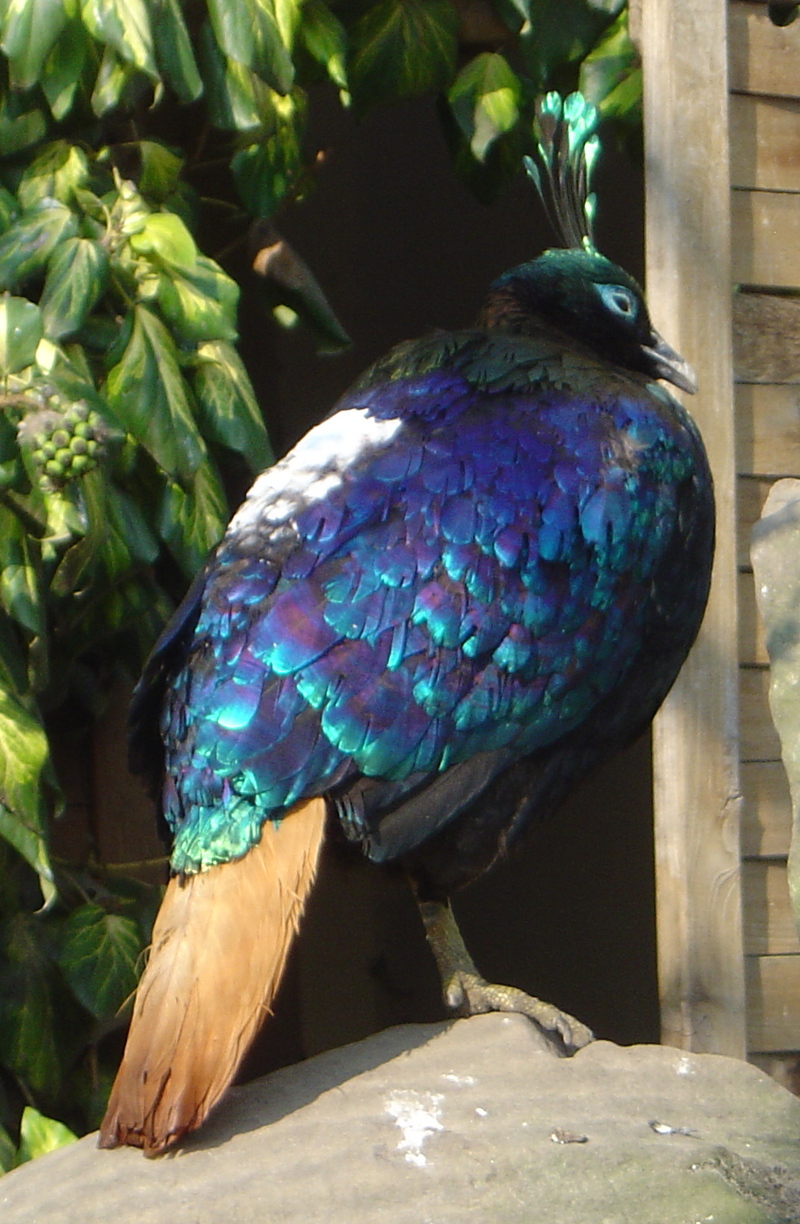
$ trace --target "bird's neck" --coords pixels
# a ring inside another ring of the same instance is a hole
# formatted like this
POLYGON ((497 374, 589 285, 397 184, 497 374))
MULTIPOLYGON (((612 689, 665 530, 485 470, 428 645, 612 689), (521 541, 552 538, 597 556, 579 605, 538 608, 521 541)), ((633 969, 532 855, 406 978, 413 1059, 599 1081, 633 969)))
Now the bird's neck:
POLYGON ((530 301, 523 300, 516 285, 512 283, 493 286, 483 304, 477 319, 477 326, 482 328, 529 335, 552 334, 554 330, 551 323, 547 322, 544 316, 531 307, 530 301))

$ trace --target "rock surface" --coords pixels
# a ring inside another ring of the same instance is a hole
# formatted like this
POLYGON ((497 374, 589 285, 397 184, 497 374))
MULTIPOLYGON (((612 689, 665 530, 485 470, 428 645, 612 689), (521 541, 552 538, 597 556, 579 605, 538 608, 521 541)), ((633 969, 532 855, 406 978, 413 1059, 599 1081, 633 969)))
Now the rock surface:
POLYGON ((134 1150, 98 1151, 93 1135, 0 1179, 0 1221, 4 1224, 341 1224, 537 1224, 793 1224, 800 1221, 800 1101, 751 1066, 718 1056, 690 1054, 657 1045, 622 1048, 598 1041, 567 1061, 545 1053, 532 1026, 521 1017, 494 1014, 442 1025, 403 1026, 308 1061, 231 1092, 204 1129, 174 1155, 150 1161, 134 1150))

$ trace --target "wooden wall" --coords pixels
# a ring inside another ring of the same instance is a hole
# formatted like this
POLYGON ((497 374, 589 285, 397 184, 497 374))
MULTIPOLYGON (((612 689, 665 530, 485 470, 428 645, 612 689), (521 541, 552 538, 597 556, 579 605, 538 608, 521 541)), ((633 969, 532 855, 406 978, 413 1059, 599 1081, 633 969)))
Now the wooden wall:
POLYGON ((734 352, 739 520, 739 645, 741 712, 741 777, 744 802, 742 829, 744 948, 747 977, 747 1044, 751 1055, 800 1050, 800 945, 790 906, 785 867, 792 824, 789 791, 768 706, 769 671, 762 630, 756 614, 749 548, 750 529, 775 477, 800 475, 800 286, 800 21, 781 29, 770 22, 765 5, 734 0, 729 13, 730 113, 733 277, 738 290, 734 298, 734 352))
POLYGON ((656 725, 655 747, 658 926, 662 1027, 665 1041, 688 1048, 747 1055, 776 1071, 800 1065, 800 945, 789 902, 785 868, 792 820, 789 793, 768 705, 768 661, 756 611, 749 551, 750 531, 774 478, 800 475, 800 21, 780 29, 770 21, 766 4, 741 0, 641 0, 639 37, 644 59, 647 216, 647 289, 656 323, 697 367, 701 391, 690 406, 703 431, 714 470, 718 504, 717 560, 709 610, 697 647, 656 725))

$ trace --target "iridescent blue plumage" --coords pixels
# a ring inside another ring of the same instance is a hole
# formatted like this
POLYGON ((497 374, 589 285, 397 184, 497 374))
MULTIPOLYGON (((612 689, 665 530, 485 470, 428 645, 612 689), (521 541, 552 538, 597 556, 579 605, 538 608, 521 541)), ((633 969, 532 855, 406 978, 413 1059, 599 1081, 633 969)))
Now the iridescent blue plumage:
MULTIPOLYGON (((705 593, 710 542, 710 507, 710 482, 696 430, 676 401, 646 378, 610 365, 535 322, 522 332, 506 309, 512 286, 518 311, 519 285, 501 279, 485 327, 400 346, 344 396, 329 419, 276 474, 262 476, 191 595, 191 635, 171 667, 161 721, 168 779, 163 812, 174 834, 173 869, 190 873, 241 855, 258 839, 264 819, 277 820, 298 800, 327 793, 347 816, 347 830, 377 859, 408 852, 463 814, 461 807, 432 807, 417 833, 405 824, 399 838, 387 834, 386 817, 432 780, 480 755, 485 763, 484 791, 515 760, 534 758, 579 730, 644 664, 648 639, 680 631, 682 656, 694 633, 705 593), (660 610, 660 585, 679 581, 687 588, 677 611, 660 610), (386 797, 378 785, 363 799, 364 779, 385 782, 386 797), (683 551, 686 575, 675 574, 675 554, 683 551)), ((680 660, 646 656, 652 675, 644 708, 633 710, 617 743, 639 731, 665 693, 680 660)), ((610 266, 597 255, 595 269, 607 279, 610 266)), ((534 278, 527 264, 520 279, 525 290, 534 278)))

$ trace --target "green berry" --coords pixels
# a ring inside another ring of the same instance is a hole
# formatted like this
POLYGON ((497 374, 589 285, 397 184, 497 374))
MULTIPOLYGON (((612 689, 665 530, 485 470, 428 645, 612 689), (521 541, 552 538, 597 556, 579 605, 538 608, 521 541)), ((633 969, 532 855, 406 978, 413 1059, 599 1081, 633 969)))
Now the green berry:
POLYGON ((74 435, 70 441, 70 449, 74 456, 80 456, 86 455, 88 447, 88 441, 83 437, 74 435))

